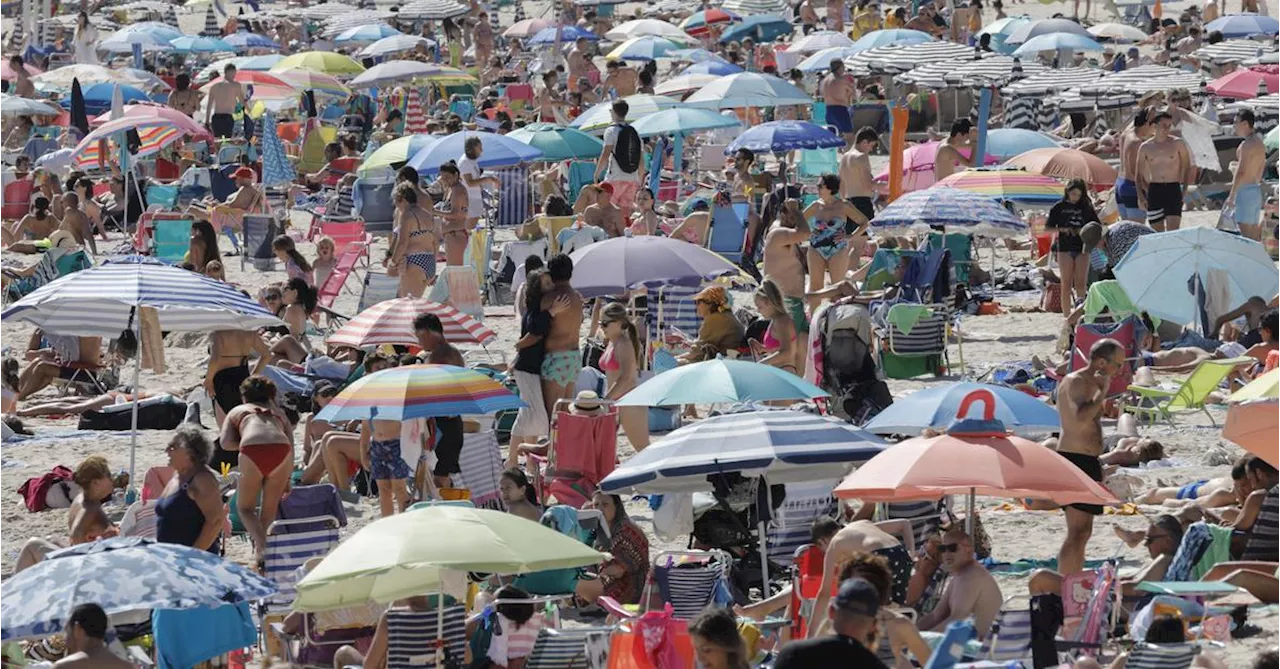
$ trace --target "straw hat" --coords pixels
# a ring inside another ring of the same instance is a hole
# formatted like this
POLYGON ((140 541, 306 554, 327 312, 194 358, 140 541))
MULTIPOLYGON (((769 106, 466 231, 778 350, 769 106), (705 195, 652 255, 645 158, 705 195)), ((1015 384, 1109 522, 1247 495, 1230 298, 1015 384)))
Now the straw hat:
POLYGON ((588 390, 578 392, 570 406, 570 412, 576 414, 589 414, 601 411, 601 400, 596 392, 588 390))

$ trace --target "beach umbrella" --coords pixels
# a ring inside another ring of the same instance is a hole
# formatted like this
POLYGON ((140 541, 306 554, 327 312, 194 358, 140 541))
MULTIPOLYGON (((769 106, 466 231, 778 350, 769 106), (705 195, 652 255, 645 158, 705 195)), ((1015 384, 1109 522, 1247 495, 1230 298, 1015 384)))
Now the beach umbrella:
POLYGON ((669 53, 681 49, 682 45, 664 37, 645 36, 628 39, 605 55, 606 59, 615 59, 645 61, 650 61, 668 57, 669 53))
POLYGON ((1262 459, 1275 467, 1280 467, 1280 454, 1277 449, 1280 442, 1280 430, 1277 425, 1280 418, 1280 403, 1272 397, 1267 399, 1254 400, 1232 405, 1228 410, 1222 436, 1262 459))
POLYGON ((401 19, 418 21, 422 20, 429 21, 440 21, 465 15, 470 11, 469 5, 451 0, 415 0, 400 7, 396 15, 401 19))
POLYGON ((351 79, 348 84, 354 88, 371 88, 407 84, 412 81, 426 78, 430 74, 439 72, 441 66, 410 60, 391 60, 374 66, 351 79))
POLYGON ((1280 367, 1263 374, 1233 393, 1229 398, 1229 402, 1241 402, 1260 399, 1275 399, 1280 397, 1280 367))
POLYGON ((1014 169, 987 169, 970 169, 955 173, 938 182, 937 186, 954 188, 978 194, 989 198, 1029 205, 1051 205, 1061 200, 1063 196, 1063 184, 1058 180, 1042 175, 1014 169))
POLYGON ((1275 18, 1251 13, 1243 13, 1223 16, 1210 22, 1203 27, 1204 35, 1219 31, 1226 39, 1239 38, 1248 38, 1260 35, 1275 36, 1280 30, 1280 25, 1275 18))
POLYGON ((523 402, 501 384, 483 373, 451 365, 428 364, 396 367, 361 377, 338 393, 327 406, 315 415, 316 420, 339 421, 373 419, 396 420, 464 415, 481 415, 524 406, 523 402))
POLYGON ((959 405, 958 417, 943 435, 909 439, 892 446, 862 465, 842 481, 832 493, 838 498, 877 502, 937 499, 949 494, 968 494, 970 498, 968 519, 973 518, 973 498, 977 495, 1013 498, 1046 499, 1061 505, 1079 503, 1103 505, 1119 503, 1115 496, 1057 452, 1038 443, 1007 433, 1004 424, 995 418, 996 400, 989 389, 972 390, 959 405), (972 404, 983 404, 983 413, 980 419, 965 418, 972 404))
POLYGON ((1081 179, 1095 188, 1101 189, 1112 187, 1117 176, 1116 170, 1095 155, 1074 149, 1060 147, 1035 149, 1015 156, 1006 162, 1004 166, 1022 168, 1028 171, 1067 180, 1074 179, 1081 179))
POLYGON ((603 150, 603 142, 598 138, 576 129, 548 123, 534 123, 508 133, 508 137, 522 142, 543 152, 542 161, 555 162, 580 158, 597 158, 603 150))
MULTIPOLYGON (((111 108, 113 100, 117 95, 122 103, 145 102, 150 101, 150 97, 141 89, 131 86, 107 83, 97 83, 82 87, 82 92, 86 113, 97 115, 111 108)), ((63 105, 69 108, 70 100, 64 100, 63 105)))
POLYGON ((402 35, 401 31, 395 29, 384 23, 375 23, 354 27, 344 31, 334 38, 334 42, 342 44, 351 43, 371 43, 387 37, 402 35))
POLYGON ((1015 128, 996 128, 988 131, 985 150, 988 157, 998 160, 1005 160, 1034 149, 1045 148, 1056 148, 1060 146, 1058 139, 1050 135, 1038 131, 1015 128))
POLYGON ((1029 229, 1027 223, 998 203, 995 199, 960 189, 940 186, 934 186, 927 189, 905 194, 877 213, 870 223, 872 230, 885 234, 896 234, 927 231, 933 226, 942 226, 955 231, 991 237, 1024 237, 1029 229))
POLYGON ((553 44, 558 41, 563 44, 568 44, 574 42, 578 39, 585 39, 589 41, 599 41, 600 37, 586 29, 571 25, 559 26, 549 26, 539 31, 526 41, 527 46, 536 46, 553 44))
POLYGON ((553 25, 550 21, 539 18, 532 18, 518 21, 501 34, 505 37, 525 39, 532 36, 540 31, 553 25))
POLYGON ((882 435, 918 435, 926 429, 943 431, 957 418, 960 406, 966 397, 975 390, 984 389, 991 393, 995 402, 994 417, 1015 434, 1027 437, 1060 431, 1060 420, 1056 409, 1025 393, 1007 386, 966 382, 958 382, 916 391, 897 400, 870 420, 863 428, 869 432, 882 435))
POLYGON ((595 243, 577 250, 570 256, 575 267, 571 285, 585 297, 619 295, 631 289, 646 286, 676 285, 697 286, 710 279, 739 273, 739 269, 723 257, 703 247, 680 240, 657 236, 615 238, 595 243))
POLYGON ((742 67, 726 62, 715 60, 708 60, 689 65, 679 72, 680 75, 688 75, 695 74, 725 76, 745 71, 742 67))
MULTIPOLYGON (((0 63, 0 80, 7 81, 13 81, 16 77, 16 73, 11 67, 7 59, 0 63)), ((22 69, 30 76, 40 75, 44 71, 32 65, 24 63, 22 69)))
POLYGON ((138 537, 113 537, 54 551, 39 562, 5 580, 0 590, 3 595, 0 605, 3 620, 0 639, 6 642, 21 639, 46 637, 63 631, 67 616, 80 604, 98 604, 109 615, 152 609, 166 610, 211 607, 266 598, 277 592, 276 584, 244 567, 210 552, 174 543, 161 543, 138 537))
POLYGON ((622 42, 633 38, 649 36, 665 38, 670 41, 688 43, 693 41, 689 35, 676 26, 664 21, 653 19, 636 19, 619 24, 605 34, 605 38, 617 42, 622 42))
POLYGON ((710 25, 731 23, 743 20, 741 15, 723 8, 712 8, 698 11, 685 18, 678 28, 693 36, 700 36, 708 33, 710 25))
POLYGON ((411 156, 407 163, 422 175, 429 175, 438 172, 439 166, 447 161, 460 159, 464 154, 464 142, 471 137, 480 137, 484 151, 478 162, 479 166, 486 169, 511 166, 543 160, 543 151, 511 137, 487 132, 462 131, 442 138, 437 142, 429 144, 411 156))
MULTIPOLYGON (((275 72, 266 72, 237 69, 235 77, 237 83, 258 87, 262 86, 289 89, 297 88, 294 85, 275 72)), ((223 76, 219 75, 203 86, 201 90, 207 93, 214 85, 224 80, 223 76)))
POLYGON ((240 31, 223 38, 225 42, 232 45, 235 49, 240 51, 257 48, 270 49, 277 49, 281 46, 268 37, 255 33, 244 31, 240 31))
POLYGON ((914 44, 937 41, 933 36, 926 32, 909 29, 882 29, 868 32, 851 44, 860 51, 878 47, 914 44))
POLYGON ((673 60, 695 63, 710 61, 729 62, 718 54, 703 48, 693 48, 689 49, 683 49, 671 53, 670 56, 673 60))
POLYGON ((73 64, 50 70, 32 77, 33 83, 46 87, 69 90, 74 80, 79 80, 82 86, 86 86, 98 83, 116 83, 128 85, 137 85, 142 83, 136 77, 125 71, 112 69, 99 65, 87 64, 73 64))
POLYGON ((802 54, 810 54, 827 49, 842 47, 848 47, 854 45, 854 41, 842 32, 827 30, 821 30, 810 33, 796 40, 788 47, 787 51, 802 54))
POLYGON ((414 319, 423 314, 435 314, 442 323, 446 340, 455 344, 475 344, 486 345, 496 340, 495 333, 475 318, 450 306, 415 297, 403 297, 378 303, 358 314, 326 339, 326 343, 332 345, 346 345, 359 348, 387 345, 417 346, 418 342, 413 326, 414 319))
POLYGON ((218 60, 203 68, 195 75, 194 80, 206 81, 222 74, 228 64, 235 65, 238 70, 251 71, 267 71, 285 57, 280 54, 266 54, 257 56, 238 56, 218 60))
POLYGON ((274 72, 276 77, 299 91, 312 91, 316 93, 336 97, 345 98, 351 94, 351 90, 334 76, 305 68, 295 68, 274 72))
POLYGON ((270 71, 275 72, 301 67, 332 75, 357 75, 365 71, 364 67, 358 62, 349 57, 339 53, 318 51, 309 51, 287 56, 273 67, 270 71))
POLYGON ((677 107, 649 115, 635 122, 633 126, 641 137, 648 137, 664 135, 683 135, 701 131, 739 126, 740 122, 732 116, 726 116, 718 112, 706 109, 685 107, 677 107))
POLYGON ((1087 30, 1079 23, 1070 19, 1058 18, 1034 20, 1014 28, 1007 36, 1003 43, 1012 45, 1021 44, 1037 36, 1059 33, 1066 33, 1089 37, 1087 30))
MULTIPOLYGON (((680 101, 666 96, 638 94, 621 98, 628 103, 629 108, 626 120, 631 124, 646 116, 664 110, 674 108, 681 105, 680 101)), ((602 131, 613 123, 611 113, 612 101, 604 101, 589 108, 571 122, 570 126, 588 132, 599 130, 602 131)))
POLYGON ((655 88, 655 93, 659 95, 680 97, 691 92, 696 91, 717 80, 724 75, 698 74, 684 74, 662 81, 655 88))
POLYGON ((394 139, 379 147, 363 161, 358 169, 360 175, 368 175, 380 170, 397 169, 405 163, 417 152, 426 146, 440 140, 438 136, 423 134, 411 134, 394 139))
POLYGON ((143 21, 126 25, 115 32, 111 37, 141 35, 153 36, 166 43, 183 35, 181 30, 165 23, 154 21, 143 21))
POLYGON ((400 34, 382 38, 363 48, 358 54, 363 57, 380 58, 413 50, 421 46, 431 50, 437 48, 437 42, 421 36, 400 34))
POLYGON ((273 187, 293 183, 296 179, 296 169, 290 160, 276 130, 276 118, 274 113, 266 112, 261 116, 261 143, 260 150, 262 166, 262 174, 261 185, 265 187, 273 187))
POLYGON ((809 122, 785 120, 768 122, 749 128, 730 143, 725 150, 725 155, 731 155, 743 148, 759 153, 783 153, 795 150, 844 147, 844 140, 827 129, 809 122))
POLYGON ((1100 23, 1087 28, 1088 33, 1098 39, 1105 39, 1117 42, 1141 42, 1148 38, 1147 34, 1137 27, 1121 23, 1100 23))
MULTIPOLYGON (((935 141, 916 145, 909 148, 903 153, 903 163, 902 172, 904 176, 903 187, 905 192, 917 191, 925 189, 935 184, 934 180, 936 156, 942 143, 935 141)), ((873 178, 876 182, 887 183, 890 174, 887 166, 873 178)), ((993 165, 999 162, 994 156, 987 154, 983 165, 993 165)), ((969 158, 972 154, 972 149, 967 147, 959 149, 962 156, 969 158)))
MULTIPOLYGON (((208 137, 212 134, 204 127, 185 114, 173 108, 156 104, 130 104, 123 107, 122 118, 132 118, 168 121, 186 134, 194 136, 208 137)), ((98 127, 112 120, 110 112, 106 112, 89 120, 85 131, 87 135, 89 126, 98 127)))
POLYGON ((1034 57, 1041 51, 1101 52, 1104 46, 1088 36, 1069 33, 1051 33, 1040 35, 1030 38, 1024 42, 1013 51, 1013 55, 1019 57, 1034 57))
POLYGON ((688 404, 727 404, 795 400, 812 400, 830 396, 827 392, 798 376, 774 366, 749 361, 718 358, 711 360, 681 366, 652 377, 618 400, 618 406, 670 406, 688 404))
POLYGON ((333 549, 314 569, 298 582, 294 611, 316 611, 344 607, 371 601, 384 603, 441 589, 445 572, 481 572, 507 575, 597 565, 607 557, 574 538, 519 516, 494 510, 442 505, 411 510, 373 521, 333 549))
POLYGON ((806 73, 824 72, 830 69, 833 59, 842 61, 859 53, 864 50, 854 45, 841 47, 837 47, 821 50, 807 57, 798 64, 797 68, 806 73))
POLYGON ((736 23, 722 33, 719 42, 725 44, 749 38, 761 43, 771 42, 781 37, 792 34, 796 27, 785 19, 775 14, 753 13, 749 15, 744 14, 745 18, 742 22, 736 23))
POLYGON ((685 100, 685 104, 713 108, 772 107, 794 105, 808 105, 813 103, 813 99, 801 89, 778 77, 751 72, 744 72, 727 76, 705 87, 685 100))
POLYGON ((991 34, 990 44, 993 50, 999 53, 1007 53, 1012 51, 1012 45, 1006 45, 1006 41, 1009 35, 1020 27, 1032 22, 1031 18, 1026 15, 1006 17, 987 24, 975 34, 975 39, 979 38, 984 34, 991 34))
POLYGON ((0 115, 7 117, 28 116, 59 116, 63 111, 49 102, 0 93, 0 115))
POLYGON ((1280 126, 1278 126, 1267 133, 1267 134, 1264 138, 1264 145, 1266 149, 1275 150, 1280 149, 1280 126))
POLYGON ((183 53, 201 53, 234 52, 236 47, 222 39, 214 37, 184 36, 180 37, 170 41, 170 45, 177 51, 183 53))
POLYGON ((1262 243, 1204 226, 1145 235, 1138 238, 1114 269, 1115 277, 1134 304, 1156 317, 1184 324, 1199 320, 1196 295, 1191 284, 1194 276, 1205 282, 1210 271, 1223 280, 1219 290, 1226 290, 1229 304, 1242 304, 1251 297, 1273 293, 1280 278, 1275 265, 1262 243))
POLYGON ((1238 69, 1207 84, 1206 89, 1219 97, 1235 99, 1251 99, 1263 95, 1280 91, 1280 75, 1273 66, 1269 71, 1259 68, 1238 69))

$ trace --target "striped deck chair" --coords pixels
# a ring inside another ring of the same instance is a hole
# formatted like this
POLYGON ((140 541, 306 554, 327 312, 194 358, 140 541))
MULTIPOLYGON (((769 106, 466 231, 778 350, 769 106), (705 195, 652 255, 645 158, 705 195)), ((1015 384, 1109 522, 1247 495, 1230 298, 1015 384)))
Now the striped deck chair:
POLYGON ((152 539, 156 538, 155 500, 138 500, 129 506, 120 524, 120 531, 122 536, 137 537, 152 539))
POLYGON ((879 344, 882 370, 890 378, 912 378, 926 374, 940 375, 948 365, 946 335, 950 311, 947 305, 930 305, 899 303, 889 307, 885 317, 879 344))
POLYGON ((584 627, 567 629, 554 629, 544 628, 540 630, 532 650, 525 663, 526 669, 604 669, 609 655, 610 638, 614 631, 614 627, 584 627))
POLYGON ((698 287, 666 286, 649 292, 649 305, 645 318, 648 342, 651 355, 659 349, 664 349, 673 354, 683 353, 688 350, 687 343, 683 338, 676 336, 666 336, 674 329, 695 338, 702 324, 702 318, 698 315, 693 298, 702 289, 698 287))
POLYGON ((831 494, 835 481, 817 481, 804 483, 792 483, 786 485, 787 492, 785 500, 776 512, 768 528, 767 536, 768 558, 773 562, 783 567, 789 567, 797 550, 810 542, 813 522, 821 516, 830 515, 836 504, 831 494))
POLYGON ((717 591, 722 588, 728 577, 728 572, 732 562, 728 554, 723 551, 664 551, 654 557, 652 570, 641 602, 651 602, 652 588, 656 586, 663 602, 671 605, 674 619, 691 620, 717 599, 717 591))
POLYGON ((1020 595, 1005 600, 993 623, 990 634, 982 645, 979 658, 986 661, 1001 662, 1025 661, 1026 665, 1030 667, 1032 623, 1030 607, 1025 603, 1017 607, 1010 605, 1015 600, 1024 600, 1020 595))
POLYGON ((1192 664, 1200 648, 1195 644, 1190 643, 1174 644, 1154 644, 1142 642, 1135 645, 1124 665, 1126 669, 1188 669, 1192 664))
POLYGON ((366 274, 358 304, 357 312, 362 312, 371 306, 397 297, 399 286, 399 277, 391 277, 384 273, 370 271, 366 274))
POLYGON ((466 646, 466 605, 445 606, 442 616, 439 610, 415 611, 404 609, 391 609, 386 612, 387 634, 387 669, 415 669, 421 667, 461 666, 464 661, 466 646), (443 662, 437 662, 437 657, 441 658, 443 662))
POLYGON ((42 256, 33 273, 29 276, 17 278, 6 287, 4 297, 6 303, 18 300, 56 279, 92 266, 88 254, 82 250, 69 252, 64 249, 51 248, 42 256))
POLYGON ((297 571, 308 559, 325 555, 339 542, 339 519, 332 516, 317 516, 315 517, 277 520, 268 527, 266 545, 264 552, 265 576, 276 583, 279 592, 262 603, 261 613, 265 615, 289 607, 295 598, 297 571), (307 531, 290 531, 288 527, 311 526, 307 531))
POLYGON ((499 482, 504 466, 496 431, 488 430, 480 432, 464 434, 464 442, 460 458, 461 472, 458 476, 460 485, 470 491, 470 500, 475 506, 503 511, 505 510, 499 490, 499 482))

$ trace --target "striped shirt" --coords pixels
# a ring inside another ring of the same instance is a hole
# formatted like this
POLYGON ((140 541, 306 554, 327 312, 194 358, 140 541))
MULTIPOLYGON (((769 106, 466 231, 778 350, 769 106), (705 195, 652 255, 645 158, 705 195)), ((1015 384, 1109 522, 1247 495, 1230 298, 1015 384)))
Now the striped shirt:
POLYGON ((1263 561, 1270 562, 1275 561, 1280 550, 1280 500, 1280 485, 1273 485, 1268 491, 1253 526, 1241 559, 1245 561, 1263 561))

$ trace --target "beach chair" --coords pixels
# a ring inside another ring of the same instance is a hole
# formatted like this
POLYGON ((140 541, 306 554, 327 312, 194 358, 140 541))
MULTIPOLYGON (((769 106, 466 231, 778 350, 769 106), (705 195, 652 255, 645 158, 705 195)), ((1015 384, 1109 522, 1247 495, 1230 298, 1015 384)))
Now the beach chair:
POLYGON ((550 255, 554 255, 560 252, 559 233, 573 225, 577 218, 576 216, 560 216, 556 217, 542 216, 538 216, 538 225, 549 242, 550 246, 550 255))
POLYGON ((512 111, 519 112, 530 104, 533 99, 533 87, 529 84, 510 84, 505 87, 504 96, 509 100, 512 111))
POLYGON ((530 470, 533 476, 533 482, 543 504, 552 496, 560 503, 580 508, 592 497, 600 481, 616 468, 618 411, 611 402, 601 402, 609 409, 601 415, 579 415, 568 412, 569 399, 556 402, 546 460, 530 453, 530 470))
POLYGON ((255 268, 261 271, 274 269, 276 257, 272 247, 273 240, 279 233, 279 226, 274 216, 259 214, 244 214, 242 222, 242 230, 244 238, 244 242, 241 248, 241 270, 243 271, 247 262, 252 262, 255 268))
POLYGON ((32 195, 35 189, 33 180, 29 178, 16 180, 6 185, 3 190, 3 203, 0 207, 0 218, 7 220, 18 220, 24 217, 30 210, 30 203, 32 195))
POLYGON ((1202 361, 1174 390, 1136 385, 1129 385, 1127 389, 1136 396, 1136 403, 1127 403, 1122 407, 1125 412, 1132 413, 1152 424, 1162 419, 1173 425, 1173 412, 1199 409, 1208 416, 1211 424, 1217 426, 1206 406, 1206 400, 1237 367, 1256 362, 1254 358, 1243 356, 1229 359, 1214 359, 1202 361))
POLYGON ((120 524, 120 532, 121 536, 155 539, 156 535, 155 500, 138 500, 129 506, 120 524))
POLYGON ((922 304, 898 303, 888 307, 879 339, 880 366, 887 377, 897 379, 914 378, 926 374, 941 375, 948 367, 946 332, 949 318, 949 307, 941 304, 930 305, 922 304))
POLYGON ((972 235, 953 233, 948 234, 930 233, 927 239, 927 248, 931 253, 945 248, 950 252, 951 274, 951 284, 967 285, 969 281, 970 268, 974 262, 974 245, 972 235))
MULTIPOLYGON (((607 669, 649 669, 655 665, 646 650, 646 641, 650 639, 645 632, 638 629, 628 621, 618 626, 610 639, 607 669)), ((687 667, 697 667, 701 666, 696 660, 692 639, 684 622, 678 621, 667 626, 665 643, 669 643, 674 649, 674 657, 680 661, 674 666, 687 667)))
POLYGON ((51 247, 41 258, 31 275, 14 279, 5 288, 4 298, 6 303, 18 300, 54 280, 92 266, 88 255, 84 250, 70 251, 51 247))
POLYGON ((1117 581, 1117 563, 1113 560, 1107 560, 1094 573, 1089 597, 1083 608, 1082 615, 1077 618, 1067 617, 1064 621, 1064 633, 1068 627, 1074 627, 1068 638, 1055 640, 1055 644, 1059 653, 1074 655, 1077 651, 1084 650, 1086 654, 1095 655, 1100 652, 1110 631, 1115 625, 1114 615, 1119 609, 1117 581))
MULTIPOLYGON (((598 535, 608 536, 608 528, 600 511, 579 509, 566 505, 559 504, 547 507, 540 519, 541 524, 586 545, 594 545, 598 535)), ((576 583, 582 573, 582 569, 575 568, 545 570, 518 575, 512 584, 533 595, 546 596, 572 595, 575 591, 576 583)))
POLYGON ((146 188, 146 201, 149 206, 159 205, 162 210, 172 210, 177 207, 179 191, 179 186, 175 184, 174 185, 149 183, 146 188))
POLYGON ((595 179, 596 161, 576 160, 570 162, 568 167, 566 196, 569 203, 575 202, 583 187, 588 184, 594 183, 595 179))
POLYGON ((324 153, 325 145, 336 140, 337 132, 336 127, 313 124, 303 139, 301 156, 296 167, 299 173, 316 173, 326 164, 324 153))
POLYGON ((727 145, 702 145, 698 147, 697 160, 697 167, 699 172, 716 171, 723 170, 727 162, 725 152, 727 145))
POLYGON ((640 601, 647 604, 652 601, 652 589, 656 586, 662 602, 671 605, 673 617, 679 620, 690 620, 717 601, 718 594, 727 595, 727 581, 732 560, 728 553, 720 550, 706 551, 689 551, 664 551, 655 556, 645 594, 640 601))
POLYGON ((1104 338, 1110 338, 1124 346, 1126 363, 1118 373, 1113 376, 1107 391, 1108 398, 1125 393, 1132 381, 1139 354, 1138 343, 1141 339, 1140 333, 1145 330, 1136 316, 1129 316, 1116 323, 1081 323, 1076 326, 1069 364, 1069 372, 1087 367, 1089 353, 1094 343, 1104 338))
POLYGON ((1155 644, 1143 642, 1138 642, 1129 654, 1124 665, 1126 669, 1188 669, 1193 663, 1196 655, 1201 648, 1195 643, 1167 644, 1155 644))
POLYGON ((466 606, 462 604, 443 607, 443 611, 413 611, 406 609, 390 609, 385 613, 387 630, 387 668, 391 668, 463 666, 466 649, 466 606))
POLYGON ((450 102, 449 108, 451 113, 456 114, 465 122, 469 122, 474 114, 475 108, 472 96, 458 96, 458 98, 450 102))
MULTIPOLYGON (((1090 285, 1084 302, 1084 313, 1080 322, 1091 323, 1102 320, 1112 322, 1118 321, 1130 316, 1140 316, 1142 312, 1131 300, 1117 280, 1101 280, 1090 285)), ((1158 321, 1154 324, 1159 325, 1158 321)))
POLYGON ((836 148, 828 149, 806 149, 800 150, 800 158, 796 168, 797 179, 817 179, 826 174, 839 174, 839 156, 836 148))
POLYGON ((438 270, 436 280, 428 296, 429 300, 442 304, 446 304, 481 321, 484 319, 484 312, 480 280, 474 268, 466 266, 446 265, 438 270))
POLYGON ((193 221, 189 219, 169 219, 165 220, 155 220, 153 233, 154 247, 153 255, 157 258, 166 262, 175 264, 183 262, 189 248, 190 238, 190 233, 193 221))
MULTIPOLYGON (((314 557, 322 557, 338 544, 341 521, 332 515, 275 520, 268 528, 264 554, 265 576, 276 584, 278 592, 261 603, 260 611, 263 616, 288 608, 296 597, 297 570, 308 560, 314 557)), ((287 503, 282 500, 281 509, 287 503)))
POLYGON ((768 559, 782 567, 789 567, 797 550, 807 544, 811 537, 812 524, 819 517, 831 514, 835 507, 835 501, 831 494, 836 481, 817 481, 813 482, 786 484, 787 492, 784 502, 777 510, 767 530, 768 559))
POLYGON ((746 232, 749 204, 744 202, 734 204, 729 207, 714 206, 707 245, 709 249, 735 264, 741 261, 746 232))
POLYGON ((905 265, 911 258, 921 255, 921 252, 908 249, 877 249, 872 257, 871 264, 865 276, 862 291, 875 291, 880 290, 890 285, 896 285, 904 275, 905 265))
POLYGON ((698 315, 694 298, 702 287, 665 286, 649 291, 649 305, 644 317, 649 345, 649 355, 653 356, 660 348, 674 355, 686 352, 689 348, 689 341, 681 336, 665 336, 674 330, 694 338, 702 326, 702 318, 698 315))
POLYGON ((526 669, 594 669, 606 666, 610 647, 610 639, 614 631, 614 627, 588 627, 555 629, 545 628, 540 630, 532 650, 525 663, 526 669))
POLYGON ((306 613, 303 617, 302 627, 298 634, 292 635, 286 632, 283 623, 270 623, 268 630, 277 642, 273 645, 269 641, 268 646, 277 650, 282 660, 292 665, 318 669, 327 669, 333 666, 333 657, 339 648, 345 645, 358 647, 371 641, 376 632, 377 617, 373 619, 372 624, 362 626, 354 625, 321 629, 317 623, 318 614, 306 613))
POLYGON ((370 271, 366 273, 358 305, 357 312, 362 312, 375 304, 398 297, 399 277, 391 277, 384 273, 370 271))
POLYGON ((496 431, 492 430, 464 434, 464 442, 459 461, 461 472, 457 477, 456 483, 470 492, 469 500, 476 507, 505 511, 499 488, 500 477, 504 469, 504 465, 496 431))
MULTIPOLYGON (((353 247, 347 249, 338 255, 333 269, 318 290, 318 305, 327 308, 331 307, 334 301, 342 291, 348 278, 362 257, 367 257, 367 247, 353 247)), ((331 313, 330 317, 331 321, 333 317, 331 313)))
POLYGON ((813 618, 815 602, 818 596, 823 575, 825 555, 821 548, 813 544, 806 544, 797 549, 793 555, 789 572, 792 589, 789 607, 791 614, 791 639, 805 639, 808 632, 808 622, 813 618))
POLYGON ((897 299, 917 303, 944 303, 951 294, 950 272, 951 256, 949 250, 944 248, 918 254, 908 258, 900 284, 897 299))
POLYGON ((394 209, 392 198, 392 190, 394 186, 394 182, 387 180, 375 180, 368 177, 361 177, 355 182, 353 196, 356 203, 356 213, 365 222, 366 232, 390 232, 393 223, 394 209))
POLYGON ((1024 596, 1014 596, 1005 600, 993 623, 990 634, 982 644, 978 659, 991 662, 1014 662, 1023 661, 1026 666, 1031 666, 1031 643, 1032 625, 1031 612, 1024 596), (1013 605, 1014 601, 1022 602, 1021 606, 1013 605))

